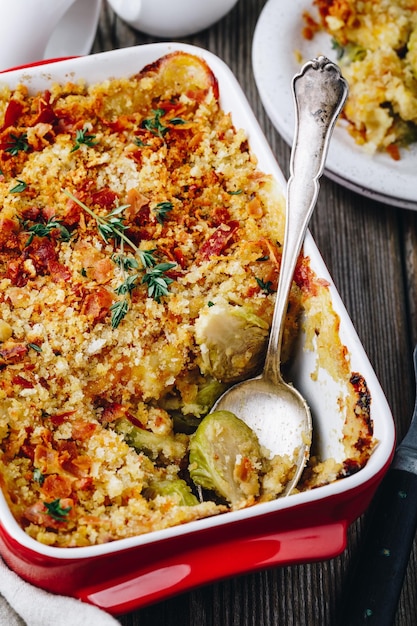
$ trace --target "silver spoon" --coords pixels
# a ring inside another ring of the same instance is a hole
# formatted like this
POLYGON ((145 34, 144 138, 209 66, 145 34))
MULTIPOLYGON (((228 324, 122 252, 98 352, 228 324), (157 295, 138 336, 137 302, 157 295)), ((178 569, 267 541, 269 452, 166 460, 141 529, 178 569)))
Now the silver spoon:
POLYGON ((272 454, 288 455, 292 459, 296 453, 297 470, 291 481, 287 484, 283 495, 289 494, 298 481, 309 456, 312 434, 312 421, 309 408, 304 398, 294 387, 283 380, 280 369, 282 337, 288 303, 288 298, 295 268, 309 221, 316 203, 319 189, 319 179, 323 171, 329 143, 333 128, 347 96, 348 87, 337 66, 326 58, 321 56, 306 63, 299 74, 295 76, 292 83, 296 109, 295 135, 291 157, 290 174, 287 189, 287 213, 284 243, 276 302, 264 367, 261 375, 234 385, 219 398, 212 410, 229 410, 247 423, 257 434, 260 442, 272 454))

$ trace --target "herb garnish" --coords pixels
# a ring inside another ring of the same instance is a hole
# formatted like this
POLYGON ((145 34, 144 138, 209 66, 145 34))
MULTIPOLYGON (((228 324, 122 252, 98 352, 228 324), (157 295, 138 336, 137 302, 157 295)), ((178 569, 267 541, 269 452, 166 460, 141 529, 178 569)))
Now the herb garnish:
POLYGON ((261 279, 256 277, 256 280, 260 288, 264 291, 269 294, 273 293, 274 290, 272 288, 272 282, 270 281, 266 281, 266 282, 261 279))
POLYGON ((147 147, 151 144, 146 143, 141 139, 138 137, 137 136, 134 140, 135 145, 139 147, 147 147))
POLYGON ((161 224, 163 224, 166 218, 168 213, 173 209, 173 205, 172 202, 166 201, 157 204, 154 210, 155 212, 156 217, 157 221, 161 224))
POLYGON ((32 242, 35 236, 42 237, 50 237, 51 232, 54 230, 59 230, 60 236, 60 240, 67 242, 71 239, 71 234, 65 226, 59 221, 51 217, 46 224, 38 223, 32 225, 32 226, 25 228, 26 232, 30 233, 29 237, 25 244, 25 247, 29 246, 32 242))
POLYGON ((226 192, 230 195, 239 195, 243 193, 243 190, 241 189, 239 189, 235 191, 228 191, 226 192))
POLYGON ((33 343, 27 343, 28 347, 34 350, 39 353, 43 352, 42 351, 42 348, 37 344, 33 343))
POLYGON ((96 220, 98 230, 106 243, 112 239, 119 245, 120 251, 112 256, 112 260, 122 269, 123 282, 114 290, 116 294, 124 297, 109 308, 112 314, 111 321, 112 327, 116 328, 128 312, 131 293, 137 285, 140 275, 138 274, 139 264, 135 257, 127 256, 124 251, 124 244, 128 245, 139 258, 142 268, 145 272, 141 280, 141 284, 146 284, 148 296, 159 302, 161 297, 168 294, 168 287, 174 280, 165 275, 165 272, 175 267, 175 263, 158 263, 154 255, 155 250, 140 250, 129 238, 125 233, 126 227, 122 213, 128 205, 123 205, 115 208, 107 216, 99 216, 86 205, 67 190, 63 190, 65 194, 96 220), (136 273, 131 274, 132 270, 136 273))
POLYGON ((176 125, 181 125, 187 123, 185 122, 187 121, 182 118, 178 117, 174 117, 169 120, 169 124, 176 125))
POLYGON ((25 181, 18 179, 17 178, 17 183, 19 183, 9 190, 10 193, 21 193, 25 191, 28 185, 27 184, 25 181))
POLYGON ((173 125, 175 126, 184 124, 187 122, 182 118, 178 117, 174 117, 168 120, 165 124, 161 119, 167 113, 163 108, 152 109, 153 117, 145 119, 142 123, 142 127, 149 131, 153 134, 161 138, 167 133, 169 129, 169 125, 173 125))
POLYGON ((111 320, 111 324, 113 328, 117 328, 126 315, 129 309, 129 302, 127 298, 122 299, 124 300, 120 300, 111 305, 110 310, 112 314, 111 320))
POLYGON ((66 521, 66 518, 71 510, 71 506, 65 507, 65 508, 61 506, 61 500, 58 498, 50 502, 44 502, 44 505, 47 510, 48 514, 52 518, 57 521, 66 521))
POLYGON ((147 284, 149 297, 153 297, 159 304, 161 296, 169 294, 168 287, 174 280, 165 275, 164 273, 177 265, 174 263, 160 263, 147 270, 145 274, 142 278, 142 283, 147 284))
POLYGON ((143 128, 149 131, 153 134, 161 138, 163 138, 167 131, 169 130, 167 126, 162 123, 161 119, 166 113, 163 108, 152 109, 153 117, 145 119, 142 123, 143 128))
POLYGON ((29 149, 29 145, 27 141, 27 133, 22 133, 19 135, 11 134, 10 136, 11 140, 7 142, 8 147, 4 151, 14 156, 15 156, 21 151, 27 152, 29 149))
POLYGON ((83 143, 89 147, 92 147, 98 143, 95 139, 96 139, 96 135, 87 133, 89 129, 87 123, 83 128, 76 131, 75 144, 71 151, 74 152, 78 150, 83 143))

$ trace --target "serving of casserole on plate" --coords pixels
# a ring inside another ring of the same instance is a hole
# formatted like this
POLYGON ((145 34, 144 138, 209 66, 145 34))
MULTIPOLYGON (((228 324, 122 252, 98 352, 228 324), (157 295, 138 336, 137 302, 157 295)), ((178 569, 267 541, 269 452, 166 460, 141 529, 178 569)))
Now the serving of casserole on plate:
POLYGON ((212 452, 203 430, 212 404, 228 385, 261 369, 279 272, 285 217, 284 180, 233 75, 215 55, 193 47, 165 42, 3 74, 0 95, 1 138, 0 287, 0 461, 3 496, 0 502, 0 546, 5 560, 24 578, 53 591, 75 595, 118 613, 216 578, 279 563, 324 558, 341 552, 346 542, 346 526, 364 510, 389 461, 394 443, 392 419, 382 391, 309 234, 295 273, 284 340, 287 377, 303 391, 312 409, 314 425, 312 456, 294 495, 279 497, 291 473, 291 458, 269 458, 268 452, 236 418, 226 424, 219 416, 215 425, 222 452, 212 452), (226 563, 215 556, 218 550, 236 555, 226 563))
POLYGON ((417 160, 417 146, 415 140, 416 101, 415 58, 415 9, 412 1, 384 2, 361 2, 354 0, 343 2, 325 2, 309 0, 295 0, 288 6, 277 0, 267 0, 256 26, 252 47, 253 70, 262 101, 275 127, 288 143, 292 142, 294 123, 293 104, 291 94, 291 79, 302 61, 322 55, 339 64, 351 88, 345 111, 346 117, 335 128, 326 163, 326 174, 344 186, 366 196, 391 205, 415 210, 417 206, 414 176, 417 160), (275 37, 278 29, 281 36, 275 37))

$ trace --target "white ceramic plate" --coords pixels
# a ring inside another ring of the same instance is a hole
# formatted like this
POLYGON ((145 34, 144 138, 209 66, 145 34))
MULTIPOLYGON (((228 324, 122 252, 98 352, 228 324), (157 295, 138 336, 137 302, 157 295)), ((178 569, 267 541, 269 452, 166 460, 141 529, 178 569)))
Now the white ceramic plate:
POLYGON ((90 53, 95 37, 100 11, 102 0, 77 0, 65 14, 58 24, 47 45, 44 55, 44 59, 52 59, 66 57, 86 55, 90 53))
MULTIPOLYGON (((332 50, 330 37, 324 33, 320 33, 310 42, 302 36, 303 22, 302 16, 304 11, 309 11, 314 17, 315 13, 312 0, 293 0, 287 3, 280 0, 268 0, 260 16, 254 34, 252 54, 253 68, 255 78, 263 104, 272 122, 285 141, 291 145, 294 131, 294 111, 291 84, 293 76, 301 70, 297 57, 298 51, 306 61, 322 54, 336 62, 335 52, 332 50)), ((416 183, 417 159, 417 145, 401 152, 401 160, 395 161, 386 154, 369 155, 361 147, 357 145, 342 124, 338 123, 335 129, 328 154, 325 173, 344 186, 370 198, 399 207, 417 210, 417 187, 416 183)))

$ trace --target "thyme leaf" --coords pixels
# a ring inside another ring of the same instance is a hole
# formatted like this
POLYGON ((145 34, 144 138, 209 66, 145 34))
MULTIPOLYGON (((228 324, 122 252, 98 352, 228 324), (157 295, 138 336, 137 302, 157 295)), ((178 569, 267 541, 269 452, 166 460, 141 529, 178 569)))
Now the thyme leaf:
POLYGON ((266 282, 261 279, 256 277, 256 280, 260 288, 268 294, 273 293, 272 284, 272 282, 270 281, 266 281, 266 282))
POLYGON ((60 240, 67 242, 71 239, 71 234, 66 227, 57 220, 51 217, 46 224, 40 223, 36 223, 29 227, 24 229, 31 234, 25 244, 25 247, 29 246, 32 242, 35 236, 42 237, 50 237, 52 231, 58 229, 60 233, 60 240))
POLYGON ((173 209, 173 205, 172 202, 166 201, 157 204, 154 210, 155 212, 156 217, 157 221, 161 224, 163 224, 169 212, 173 209))
POLYGON ((129 275, 115 290, 115 294, 121 295, 130 294, 136 286, 137 284, 138 273, 133 275, 129 275))
POLYGON ((126 315, 129 309, 129 303, 126 298, 118 301, 111 305, 110 310, 112 314, 111 317, 111 324, 113 328, 117 328, 126 315))
POLYGON ((168 286, 174 281, 164 273, 177 265, 174 263, 160 263, 152 268, 148 269, 142 279, 142 283, 146 284, 148 289, 148 296, 153 298, 157 302, 159 303, 162 296, 169 295, 168 286))
POLYGON ((87 145, 88 147, 92 147, 99 142, 94 139, 96 139, 96 135, 88 133, 88 126, 86 123, 83 128, 76 131, 75 142, 71 152, 77 151, 81 146, 83 144, 87 145))
POLYGON ((8 147, 4 151, 14 156, 15 156, 21 151, 27 152, 29 149, 29 145, 27 141, 27 133, 21 133, 20 135, 10 134, 10 141, 7 142, 8 147))
POLYGON ((146 143, 141 139, 138 137, 137 136, 134 140, 135 145, 139 147, 146 147, 150 145, 151 144, 146 143))
POLYGON ((63 190, 64 194, 77 204, 96 221, 98 230, 106 243, 108 243, 110 239, 113 239, 120 243, 121 239, 130 246, 134 251, 140 255, 140 251, 137 247, 124 233, 126 227, 123 222, 123 218, 120 214, 130 205, 121 205, 112 210, 107 216, 99 216, 83 202, 66 189, 63 190))
POLYGON ((169 120, 169 124, 176 125, 181 125, 187 123, 185 122, 187 121, 182 118, 178 117, 174 117, 169 120))
POLYGON ((58 521, 65 521, 67 516, 71 509, 71 506, 65 508, 61 506, 61 500, 58 498, 50 502, 44 502, 44 505, 47 510, 49 516, 58 521))
POLYGON ((17 178, 17 183, 14 187, 9 190, 10 193, 21 193, 25 191, 28 185, 27 184, 25 181, 18 179, 17 178))
POLYGON ((28 347, 39 353, 43 352, 42 351, 42 349, 38 344, 32 343, 27 343, 28 347))
POLYGON ((153 117, 143 120, 142 125, 145 129, 149 131, 153 134, 161 138, 163 138, 166 133, 169 129, 166 125, 164 125, 161 119, 165 114, 165 110, 161 108, 152 109, 153 117))
POLYGON ((130 257, 123 254, 122 252, 118 254, 113 254, 112 259, 121 269, 127 271, 131 269, 136 269, 140 266, 137 261, 134 257, 130 257))

